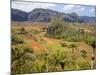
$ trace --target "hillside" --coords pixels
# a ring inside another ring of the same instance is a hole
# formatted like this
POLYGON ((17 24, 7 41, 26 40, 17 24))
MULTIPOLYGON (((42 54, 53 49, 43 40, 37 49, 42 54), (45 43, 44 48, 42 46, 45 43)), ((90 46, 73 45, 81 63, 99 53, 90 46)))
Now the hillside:
POLYGON ((25 12, 17 9, 11 9, 11 20, 16 21, 27 21, 28 19, 28 13, 25 12))
POLYGON ((78 14, 74 13, 66 13, 68 14, 63 13, 48 9, 44 9, 40 8, 35 9, 28 13, 21 10, 15 9, 12 8, 11 11, 11 20, 14 21, 26 21, 41 22, 49 22, 51 19, 56 18, 60 18, 64 20, 66 22, 76 22, 91 23, 95 23, 96 22, 95 19, 97 18, 93 17, 83 16, 79 16, 78 14))

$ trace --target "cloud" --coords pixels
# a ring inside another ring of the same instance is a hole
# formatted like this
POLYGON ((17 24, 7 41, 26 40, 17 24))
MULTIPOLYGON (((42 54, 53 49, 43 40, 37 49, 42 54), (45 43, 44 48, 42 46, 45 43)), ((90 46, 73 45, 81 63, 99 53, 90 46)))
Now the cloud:
POLYGON ((12 1, 12 8, 18 9, 28 12, 32 11, 34 9, 38 8, 49 9, 61 12, 66 13, 70 13, 74 12, 78 14, 80 16, 95 16, 95 6, 79 5, 75 5, 69 4, 64 5, 66 4, 60 4, 46 3, 35 2, 31 2, 17 1, 12 1))
POLYGON ((66 11, 67 9, 67 11, 72 9, 76 6, 74 5, 65 5, 63 9, 61 10, 66 11))
POLYGON ((92 8, 91 10, 90 8, 90 12, 95 12, 95 9, 92 8))
POLYGON ((80 8, 81 12, 82 11, 86 9, 83 7, 80 8))
POLYGON ((65 5, 63 9, 61 10, 65 10, 63 11, 67 10, 74 11, 72 10, 77 10, 81 11, 79 10, 83 11, 85 8, 83 6, 79 5, 65 5))
POLYGON ((24 2, 12 1, 12 8, 19 9, 24 11, 29 12, 34 9, 37 8, 41 8, 48 9, 52 8, 56 6, 56 4, 44 3, 40 3, 28 2, 24 2))

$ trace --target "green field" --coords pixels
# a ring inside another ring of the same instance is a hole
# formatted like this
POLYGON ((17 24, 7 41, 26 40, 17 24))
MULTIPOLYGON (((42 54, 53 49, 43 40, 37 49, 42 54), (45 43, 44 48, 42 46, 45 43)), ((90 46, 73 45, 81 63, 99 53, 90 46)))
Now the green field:
POLYGON ((95 69, 96 67, 96 58, 95 60, 96 53, 95 42, 96 36, 95 32, 96 33, 95 25, 86 23, 63 23, 65 24, 63 28, 62 26, 63 26, 61 20, 59 24, 59 22, 53 21, 54 22, 47 23, 43 23, 25 22, 12 22, 11 29, 11 43, 12 55, 11 66, 12 74, 19 74, 28 73, 47 72, 63 71, 80 70, 86 70, 95 69))

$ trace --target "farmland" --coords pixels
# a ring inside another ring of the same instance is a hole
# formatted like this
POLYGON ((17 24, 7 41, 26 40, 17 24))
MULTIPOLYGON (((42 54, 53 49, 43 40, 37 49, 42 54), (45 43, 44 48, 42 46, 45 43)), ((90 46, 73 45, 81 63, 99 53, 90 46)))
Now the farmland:
POLYGON ((95 43, 96 39, 95 35, 96 32, 95 25, 86 23, 63 23, 65 24, 63 28, 62 26, 62 29, 59 29, 61 24, 63 24, 61 21, 56 23, 57 24, 53 23, 57 21, 54 21, 49 23, 29 22, 16 22, 12 21, 11 26, 11 43, 12 57, 11 62, 12 60, 11 67, 12 73, 19 74, 28 73, 47 72, 65 71, 78 70, 86 70, 95 69, 96 67, 96 58, 95 60, 96 52, 95 43), (59 24, 58 28, 56 25, 56 24, 58 25, 59 24), (51 29, 52 27, 53 29, 53 30, 51 29), (56 27, 54 27, 55 25, 56 27))

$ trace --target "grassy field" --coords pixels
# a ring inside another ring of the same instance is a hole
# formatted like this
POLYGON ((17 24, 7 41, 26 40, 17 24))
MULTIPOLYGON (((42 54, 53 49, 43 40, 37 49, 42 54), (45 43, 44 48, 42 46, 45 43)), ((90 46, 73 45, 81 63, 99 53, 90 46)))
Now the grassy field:
MULTIPOLYGON (((68 33, 68 37, 69 35, 69 34, 73 33, 71 36, 70 34, 71 38, 74 33, 75 32, 71 30, 71 28, 76 30, 81 29, 85 32, 84 33, 83 35, 82 33, 82 38, 86 37, 84 35, 88 36, 87 37, 87 41, 86 39, 78 40, 81 38, 77 38, 78 41, 69 41, 71 40, 70 37, 64 39, 58 38, 49 37, 45 34, 47 34, 48 23, 41 23, 23 22, 12 22, 11 28, 12 40, 11 38, 12 58, 12 62, 11 67, 12 73, 19 73, 19 74, 23 73, 27 73, 48 72, 63 71, 78 70, 82 70, 95 69, 96 65, 96 58, 95 60, 96 49, 93 47, 88 43, 87 42, 88 39, 90 39, 90 36, 94 38, 95 38, 95 25, 75 23, 66 23, 66 30, 70 31, 68 33), (70 28, 69 30, 67 29, 70 28)), ((81 37, 81 35, 78 36, 81 37)), ((90 41, 91 43, 91 40, 90 41)))

